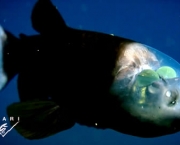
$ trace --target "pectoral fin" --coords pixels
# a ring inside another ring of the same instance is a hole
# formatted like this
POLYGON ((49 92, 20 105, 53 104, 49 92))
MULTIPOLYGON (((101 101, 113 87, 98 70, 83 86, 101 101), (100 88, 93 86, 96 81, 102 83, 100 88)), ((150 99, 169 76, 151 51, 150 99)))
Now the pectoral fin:
POLYGON ((13 104, 8 107, 7 110, 9 116, 18 117, 20 118, 19 124, 15 126, 15 129, 23 136, 28 139, 39 139, 47 137, 59 132, 70 128, 74 125, 74 121, 63 111, 63 109, 54 102, 50 101, 27 101, 29 102, 15 103, 13 104))

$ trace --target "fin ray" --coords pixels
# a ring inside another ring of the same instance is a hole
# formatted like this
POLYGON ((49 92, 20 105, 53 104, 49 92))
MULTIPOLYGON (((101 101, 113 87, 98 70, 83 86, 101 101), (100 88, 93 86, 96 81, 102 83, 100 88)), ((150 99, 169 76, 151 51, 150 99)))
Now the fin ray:
POLYGON ((70 128, 74 125, 74 121, 71 120, 65 112, 63 112, 63 109, 54 102, 50 101, 26 101, 28 102, 16 103, 15 103, 7 107, 8 116, 18 117, 20 118, 20 122, 18 124, 15 128, 20 134, 26 138, 31 139, 39 139, 47 137, 57 133, 63 130, 70 128))

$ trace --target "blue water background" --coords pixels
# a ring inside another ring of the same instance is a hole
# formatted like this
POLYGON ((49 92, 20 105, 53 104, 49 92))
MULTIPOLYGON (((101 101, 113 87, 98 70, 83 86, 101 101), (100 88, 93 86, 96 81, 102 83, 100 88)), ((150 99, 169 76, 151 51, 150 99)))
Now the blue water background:
MULTIPOLYGON (((54 5, 55 4, 65 20, 68 26, 75 28, 96 31, 109 34, 113 34, 135 40, 153 47, 169 55, 180 62, 180 0, 104 0, 53 0, 54 5)), ((0 145, 38 145, 42 144, 46 145, 121 145, 180 145, 180 133, 151 139, 147 139, 125 135, 109 129, 105 130, 96 129, 76 124, 73 128, 67 130, 45 139, 31 141, 23 138, 14 130, 8 133, 4 138, 0 136, 0 145)), ((31 11, 36 0, 0 0, 0 23, 3 27, 11 32, 16 36, 20 33, 24 33, 30 35, 37 33, 32 28, 30 18, 31 11)), ((16 81, 17 77, 7 86, 7 88, 0 93, 0 123, 2 123, 2 117, 6 116, 6 107, 12 103, 19 101, 18 97, 16 81)))

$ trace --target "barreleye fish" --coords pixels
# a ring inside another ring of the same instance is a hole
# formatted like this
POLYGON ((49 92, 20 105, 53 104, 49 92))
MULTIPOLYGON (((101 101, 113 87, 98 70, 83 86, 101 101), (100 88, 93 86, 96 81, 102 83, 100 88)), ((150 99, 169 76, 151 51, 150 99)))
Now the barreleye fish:
POLYGON ((108 34, 83 30, 74 29, 67 26, 57 9, 49 0, 38 0, 32 11, 31 18, 32 26, 39 34, 29 36, 21 33, 18 38, 14 36, 8 31, 0 27, 0 89, 2 90, 15 75, 18 75, 17 85, 20 102, 16 102, 6 108, 8 116, 20 117, 20 121, 15 128, 22 136, 28 139, 41 139, 71 128, 76 123, 99 129, 112 129, 118 132, 135 136, 148 138, 161 136, 174 133, 180 131, 180 64, 169 56, 149 46, 124 38, 108 34))

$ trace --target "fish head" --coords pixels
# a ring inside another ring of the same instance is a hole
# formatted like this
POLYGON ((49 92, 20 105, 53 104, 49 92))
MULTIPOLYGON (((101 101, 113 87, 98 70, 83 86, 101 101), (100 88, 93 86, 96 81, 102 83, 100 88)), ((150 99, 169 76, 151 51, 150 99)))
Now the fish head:
POLYGON ((133 116, 140 119, 142 121, 154 124, 155 125, 161 126, 169 128, 174 127, 174 121, 180 120, 180 78, 178 77, 176 78, 167 79, 161 78, 159 79, 146 86, 142 86, 137 83, 134 84, 130 92, 131 96, 126 100, 124 101, 122 105, 125 110, 126 110, 133 116))
POLYGON ((180 64, 169 56, 151 47, 142 44, 134 43, 128 43, 121 46, 121 52, 118 60, 116 65, 117 67, 115 70, 114 81, 111 88, 110 92, 118 98, 119 107, 126 111, 129 115, 135 118, 141 122, 153 125, 158 126, 171 131, 175 128, 180 131, 180 64))

